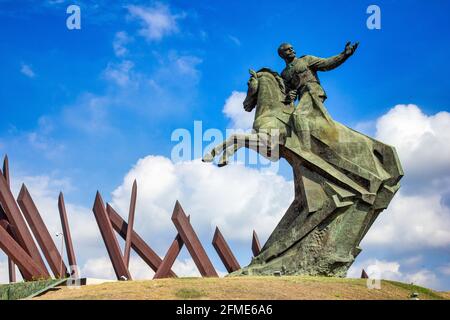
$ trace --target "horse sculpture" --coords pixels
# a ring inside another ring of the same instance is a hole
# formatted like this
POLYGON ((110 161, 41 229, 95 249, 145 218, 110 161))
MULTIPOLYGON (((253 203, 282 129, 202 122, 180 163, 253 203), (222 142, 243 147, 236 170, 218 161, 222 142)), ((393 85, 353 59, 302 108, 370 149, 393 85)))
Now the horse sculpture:
POLYGON ((246 112, 256 107, 253 133, 232 135, 224 142, 207 153, 203 159, 206 163, 223 153, 217 165, 222 166, 228 164, 228 158, 242 147, 251 148, 271 160, 276 162, 281 157, 286 159, 293 168, 295 189, 295 199, 265 244, 258 256, 253 259, 250 265, 233 273, 237 275, 270 275, 277 271, 287 274, 305 274, 312 275, 345 276, 348 269, 361 251, 359 244, 377 217, 388 205, 400 186, 399 181, 404 174, 394 148, 353 130, 333 120, 322 104, 317 102, 315 97, 307 92, 301 96, 303 109, 297 110, 293 104, 285 104, 286 90, 282 79, 275 71, 265 68, 257 72, 250 71, 251 76, 248 82, 248 90, 244 105, 246 112))

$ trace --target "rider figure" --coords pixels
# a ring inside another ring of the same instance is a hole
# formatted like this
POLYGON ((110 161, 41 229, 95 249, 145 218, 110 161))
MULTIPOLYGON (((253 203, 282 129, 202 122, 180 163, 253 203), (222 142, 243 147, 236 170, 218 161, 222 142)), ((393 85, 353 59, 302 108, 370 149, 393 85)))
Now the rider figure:
POLYGON ((333 126, 333 122, 328 112, 323 104, 326 98, 325 92, 321 85, 316 71, 326 71, 331 70, 339 66, 354 53, 358 46, 358 43, 352 44, 348 41, 343 52, 335 56, 328 58, 320 58, 309 55, 302 56, 298 59, 294 50, 291 44, 285 43, 281 44, 278 49, 279 56, 286 62, 286 66, 281 75, 285 82, 286 90, 286 104, 292 106, 288 109, 292 110, 292 126, 302 145, 307 149, 311 148, 310 128, 309 119, 316 119, 314 123, 316 124, 323 119, 328 122, 328 126, 333 126), (293 108, 293 103, 298 97, 299 101, 297 107, 293 108))
POLYGON ((308 91, 313 95, 319 98, 323 102, 326 98, 325 92, 321 86, 319 79, 317 75, 317 71, 329 71, 339 66, 349 57, 354 53, 358 46, 358 43, 352 44, 348 41, 343 52, 335 56, 328 58, 320 58, 309 55, 305 55, 298 58, 296 57, 296 53, 292 45, 288 43, 284 43, 279 46, 278 51, 279 56, 285 61, 286 66, 281 75, 285 82, 288 89, 286 99, 288 103, 295 101, 298 96, 299 100, 305 92, 308 91))

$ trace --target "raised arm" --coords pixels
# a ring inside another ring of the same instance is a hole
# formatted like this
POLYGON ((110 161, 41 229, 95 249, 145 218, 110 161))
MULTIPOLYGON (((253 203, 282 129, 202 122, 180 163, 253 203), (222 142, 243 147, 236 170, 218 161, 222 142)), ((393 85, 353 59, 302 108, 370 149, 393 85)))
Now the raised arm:
POLYGON ((327 58, 321 58, 312 56, 308 56, 309 60, 309 67, 317 71, 326 71, 331 70, 339 66, 344 62, 354 53, 357 48, 359 44, 358 42, 352 45, 349 41, 345 47, 344 51, 337 55, 327 58))

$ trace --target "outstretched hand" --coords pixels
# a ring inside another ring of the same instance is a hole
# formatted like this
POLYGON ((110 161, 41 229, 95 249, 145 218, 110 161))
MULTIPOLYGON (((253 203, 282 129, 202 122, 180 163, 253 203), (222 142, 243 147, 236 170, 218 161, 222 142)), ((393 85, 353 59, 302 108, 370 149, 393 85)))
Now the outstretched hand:
POLYGON ((359 45, 359 42, 357 42, 353 44, 350 43, 352 42, 347 42, 344 51, 347 56, 351 56, 356 50, 359 45))

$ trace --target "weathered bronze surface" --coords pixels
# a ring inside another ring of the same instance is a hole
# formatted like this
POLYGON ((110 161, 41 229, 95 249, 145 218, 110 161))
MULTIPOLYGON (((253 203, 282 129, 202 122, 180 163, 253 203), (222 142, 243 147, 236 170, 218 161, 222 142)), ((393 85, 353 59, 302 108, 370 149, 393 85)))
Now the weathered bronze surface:
POLYGON ((377 217, 388 205, 399 188, 403 172, 395 148, 351 129, 332 119, 324 105, 326 95, 316 73, 333 69, 348 59, 359 45, 347 43, 343 52, 330 58, 319 58, 307 55, 297 58, 293 47, 289 44, 282 44, 277 51, 287 65, 281 75, 265 67, 257 72, 250 70, 247 95, 244 101, 244 110, 250 111, 256 108, 252 134, 239 133, 230 135, 228 139, 205 154, 203 160, 210 163, 219 155, 218 166, 226 166, 229 157, 242 147, 251 148, 272 161, 285 158, 292 167, 294 174, 295 199, 259 253, 248 266, 234 273, 238 275, 270 275, 274 273, 343 276, 361 251, 359 244, 377 217))

